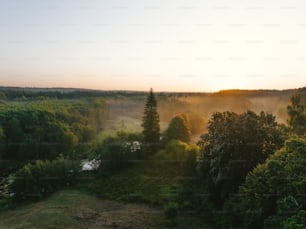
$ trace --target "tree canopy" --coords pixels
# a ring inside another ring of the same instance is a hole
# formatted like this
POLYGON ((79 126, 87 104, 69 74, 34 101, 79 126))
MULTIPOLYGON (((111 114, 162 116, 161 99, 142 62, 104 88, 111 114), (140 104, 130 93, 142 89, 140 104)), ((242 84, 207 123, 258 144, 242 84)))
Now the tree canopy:
POLYGON ((290 125, 292 132, 298 135, 304 135, 306 132, 306 116, 304 113, 304 107, 305 106, 301 105, 301 99, 299 95, 295 95, 291 97, 291 105, 288 105, 287 108, 287 112, 289 116, 288 123, 290 125))
POLYGON ((306 142, 302 139, 291 139, 285 142, 285 147, 269 157, 265 163, 259 165, 248 174, 244 183, 240 186, 238 194, 232 197, 225 205, 225 212, 229 213, 229 220, 225 223, 233 225, 243 224, 247 228, 280 228, 305 228, 305 214, 306 204, 304 195, 306 186, 306 142), (300 227, 295 227, 291 225, 297 226, 300 220, 300 227), (299 218, 303 215, 302 220, 299 218))
POLYGON ((39 160, 54 159, 60 154, 72 156, 71 153, 78 148, 84 147, 84 143, 91 141, 95 134, 102 128, 106 112, 105 104, 103 100, 92 100, 84 101, 64 101, 50 100, 30 101, 26 103, 22 103, 0 107, 0 157, 4 160, 18 161, 39 160))
POLYGON ((179 140, 188 143, 190 140, 190 126, 189 121, 186 116, 187 115, 181 114, 177 115, 170 121, 170 123, 168 129, 166 130, 166 134, 167 138, 171 140, 172 139, 179 140))
POLYGON ((223 200, 231 193, 235 192, 244 179, 248 172, 252 170, 258 163, 262 163, 267 157, 282 146, 283 140, 279 131, 278 132, 277 124, 273 115, 262 112, 258 115, 250 110, 240 115, 233 112, 214 113, 209 121, 208 129, 208 133, 201 136, 199 143, 202 149, 201 161, 199 166, 204 175, 210 179, 213 185, 214 191, 218 200, 223 200))

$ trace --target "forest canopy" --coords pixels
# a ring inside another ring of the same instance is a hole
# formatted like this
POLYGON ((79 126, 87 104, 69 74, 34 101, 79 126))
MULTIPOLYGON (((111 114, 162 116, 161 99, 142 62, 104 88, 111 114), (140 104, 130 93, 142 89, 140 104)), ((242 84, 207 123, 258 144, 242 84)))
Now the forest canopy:
POLYGON ((211 94, 191 93, 155 93, 151 89, 149 93, 77 91, 69 92, 23 91, 10 92, 3 90, 0 95, 0 171, 2 175, 0 182, 0 210, 9 210, 29 201, 41 201, 62 189, 75 190, 104 199, 151 205, 162 211, 163 216, 152 223, 158 227, 198 228, 202 226, 221 228, 306 228, 305 182, 306 176, 305 110, 306 94, 304 90, 279 92, 275 91, 230 91, 211 94), (262 106, 265 101, 270 102, 262 106))

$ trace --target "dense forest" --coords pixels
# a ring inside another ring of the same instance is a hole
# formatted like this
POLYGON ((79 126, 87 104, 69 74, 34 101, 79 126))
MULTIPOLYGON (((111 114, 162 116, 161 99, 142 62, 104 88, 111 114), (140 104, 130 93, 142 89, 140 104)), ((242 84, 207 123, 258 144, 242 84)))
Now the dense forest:
POLYGON ((272 90, 233 90, 214 93, 179 93, 157 92, 110 91, 56 88, 50 89, 1 87, 0 92, 0 228, 285 228, 306 228, 306 201, 305 197, 306 183, 306 88, 280 91, 272 90), (33 210, 53 205, 56 200, 54 210, 43 215, 33 210), (132 208, 129 217, 120 214, 111 207, 119 204, 118 209, 132 208), (32 212, 27 219, 23 218, 16 211, 32 212), (75 204, 80 206, 64 212, 60 209, 75 204), (100 201, 113 201, 104 206, 100 201), (137 212, 142 212, 147 217, 139 217, 137 212), (105 209, 112 209, 109 214, 104 213, 105 209))

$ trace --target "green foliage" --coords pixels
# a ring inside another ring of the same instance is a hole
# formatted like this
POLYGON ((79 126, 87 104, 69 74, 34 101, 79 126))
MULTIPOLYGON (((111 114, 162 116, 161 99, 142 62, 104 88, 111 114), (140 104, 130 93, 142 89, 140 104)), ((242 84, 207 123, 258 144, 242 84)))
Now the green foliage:
POLYGON ((3 147, 4 154, 2 158, 12 160, 24 160, 49 159, 53 159, 61 153, 65 153, 72 149, 78 143, 78 138, 71 131, 68 126, 56 118, 55 114, 45 111, 28 109, 26 110, 10 110, 3 114, 2 115, 1 124, 3 128, 5 143, 3 147))
POLYGON ((192 210, 197 214, 201 213, 201 218, 207 221, 211 221, 211 213, 214 208, 212 203, 209 198, 211 197, 208 193, 207 185, 202 182, 202 178, 198 176, 196 169, 197 164, 199 159, 199 147, 193 145, 189 145, 183 142, 176 140, 171 140, 167 145, 164 150, 161 150, 154 158, 165 165, 175 168, 181 175, 178 183, 176 183, 170 187, 168 192, 172 193, 169 197, 168 201, 177 203, 180 209, 185 209, 188 211, 192 210))
POLYGON ((164 150, 162 150, 156 155, 156 159, 163 161, 163 160, 168 161, 166 160, 172 161, 172 163, 177 165, 186 175, 194 174, 196 171, 196 167, 199 157, 199 147, 194 145, 188 145, 188 144, 178 140, 171 140, 166 146, 164 150))
POLYGON ((301 229, 306 228, 306 211, 304 210, 300 210, 298 213, 285 220, 283 223, 283 228, 286 229, 301 229))
POLYGON ((117 137, 109 137, 105 139, 104 138, 103 142, 98 145, 97 146, 94 150, 95 150, 96 158, 101 161, 100 168, 99 166, 99 171, 103 174, 107 174, 112 171, 122 168, 127 165, 129 149, 125 141, 117 137))
POLYGON ((85 143, 89 142, 100 129, 105 115, 106 105, 102 100, 94 99, 86 101, 61 101, 44 99, 35 102, 31 101, 26 104, 12 104, 0 108, 0 158, 7 160, 15 160, 19 161, 55 159, 60 154, 72 156, 72 152, 78 148, 82 148, 85 143))
POLYGON ((199 147, 192 145, 187 148, 187 155, 183 163, 183 170, 185 171, 186 175, 195 175, 196 171, 196 169, 199 159, 200 151, 199 147))
POLYGON ((277 127, 277 124, 273 115, 262 112, 258 115, 251 111, 239 115, 232 112, 217 113, 213 114, 209 122, 208 133, 201 136, 201 139, 198 144, 202 150, 201 159, 199 164, 199 168, 202 173, 207 179, 212 181, 212 191, 215 195, 217 204, 221 204, 227 197, 231 193, 235 193, 249 171, 251 171, 258 163, 262 163, 267 157, 282 146, 283 140, 280 132, 277 127))
POLYGON ((288 122, 291 128, 292 132, 298 135, 304 135, 306 131, 306 116, 304 113, 304 106, 300 104, 301 100, 300 102, 301 99, 299 95, 295 95, 291 97, 291 105, 287 106, 287 112, 289 116, 289 118, 288 122))
POLYGON ((152 153, 158 148, 160 140, 160 132, 159 115, 157 111, 157 102, 153 93, 153 90, 151 89, 149 94, 147 98, 147 101, 145 105, 143 120, 142 126, 143 128, 144 143, 148 145, 151 152, 152 153))
POLYGON ((4 152, 5 146, 5 138, 3 129, 0 125, 0 161, 4 155, 5 151, 4 152))
POLYGON ((201 177, 196 176, 198 175, 192 174, 194 175, 189 175, 184 177, 181 182, 178 186, 176 191, 176 195, 174 199, 179 205, 180 209, 189 211, 193 211, 197 214, 203 219, 207 222, 213 222, 213 214, 212 214, 215 209, 215 207, 211 199, 211 196, 207 187, 207 184, 205 184, 201 181, 201 177))
POLYGON ((277 203, 277 208, 278 212, 277 213, 285 215, 288 214, 297 212, 300 208, 301 206, 297 201, 292 195, 286 195, 285 197, 278 199, 276 203, 277 203))
MULTIPOLYGON (((88 188, 96 194, 107 198, 126 201, 139 202, 144 202, 152 204, 165 204, 170 200, 174 200, 177 195, 176 185, 181 183, 183 178, 187 178, 192 177, 195 172, 195 165, 197 161, 199 153, 199 150, 197 146, 189 146, 185 143, 173 140, 165 150, 161 150, 156 154, 149 157, 143 157, 139 160, 136 154, 136 160, 127 159, 123 165, 110 171, 111 176, 97 177, 95 181, 91 184, 88 184, 88 188)), ((101 172, 105 174, 103 170, 103 161, 101 167, 101 172)), ((120 138, 115 141, 121 142, 120 138)))
POLYGON ((165 150, 159 152, 157 156, 158 156, 162 159, 167 160, 174 160, 177 162, 183 162, 187 154, 187 148, 189 147, 188 144, 183 142, 179 140, 172 140, 166 145, 165 150))
POLYGON ((6 100, 7 98, 4 92, 0 92, 0 100, 6 100))
POLYGON ((60 159, 51 161, 36 161, 35 164, 29 164, 25 165, 22 169, 18 170, 11 178, 12 180, 9 186, 9 192, 13 194, 13 198, 16 200, 35 200, 40 199, 47 196, 56 191, 64 187, 70 186, 74 184, 78 181, 78 176, 81 170, 79 161, 74 161, 61 158, 60 159))
POLYGON ((267 217, 264 221, 264 223, 263 228, 266 229, 277 228, 279 229, 284 227, 282 227, 282 223, 285 219, 286 221, 286 215, 276 214, 278 215, 274 215, 267 217))
POLYGON ((137 141, 142 142, 143 140, 143 135, 141 133, 137 133, 135 132, 131 133, 123 131, 119 131, 118 133, 117 131, 117 136, 121 139, 127 142, 137 141))
POLYGON ((108 174, 121 169, 127 166, 132 165, 136 161, 144 158, 145 156, 144 150, 142 145, 140 145, 140 149, 133 149, 133 142, 137 141, 141 139, 141 135, 137 134, 128 134, 124 132, 118 132, 116 136, 107 137, 102 141, 97 143, 93 146, 91 150, 94 158, 101 161, 101 163, 99 167, 99 171, 101 175, 108 175, 108 174))
POLYGON ((190 133, 191 135, 190 129, 190 125, 189 120, 188 120, 186 115, 182 114, 175 116, 170 122, 168 129, 166 131, 166 136, 169 140, 176 139, 174 140, 179 140, 188 143, 190 140, 190 133))
POLYGON ((302 154, 306 154, 306 147, 305 149, 306 140, 299 138, 296 138, 292 139, 288 140, 290 141, 286 141, 285 146, 285 150, 289 153, 300 152, 302 154))
POLYGON ((175 164, 168 161, 161 161, 154 154, 154 158, 134 162, 134 166, 126 167, 123 169, 114 170, 111 176, 96 177, 93 182, 88 184, 87 188, 95 194, 105 198, 116 200, 132 202, 140 202, 158 205, 165 204, 174 194, 170 191, 171 187, 178 183, 179 179, 182 174, 181 170, 175 164))
POLYGON ((176 224, 176 218, 178 214, 178 204, 174 202, 169 202, 164 208, 164 213, 166 218, 169 222, 169 226, 175 226, 176 224))
POLYGON ((231 213, 229 225, 234 225, 238 223, 241 218, 245 227, 261 228, 264 224, 267 226, 280 227, 282 222, 280 219, 284 220, 297 212, 301 209, 306 209, 306 204, 304 198, 306 174, 306 143, 304 140, 294 139, 286 142, 285 147, 273 155, 263 164, 257 166, 253 171, 248 174, 244 183, 240 186, 239 193, 228 201, 225 207, 225 211, 231 213))

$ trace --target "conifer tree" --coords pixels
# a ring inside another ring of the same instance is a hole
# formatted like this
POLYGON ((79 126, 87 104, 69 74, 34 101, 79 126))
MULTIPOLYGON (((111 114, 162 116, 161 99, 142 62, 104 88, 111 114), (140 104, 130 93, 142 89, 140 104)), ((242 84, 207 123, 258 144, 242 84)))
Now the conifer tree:
POLYGON ((144 142, 148 146, 150 151, 153 152, 157 149, 159 144, 160 138, 160 130, 159 119, 159 115, 157 111, 157 102, 153 93, 152 87, 147 98, 147 103, 146 101, 144 112, 143 121, 142 125, 143 129, 144 142))

